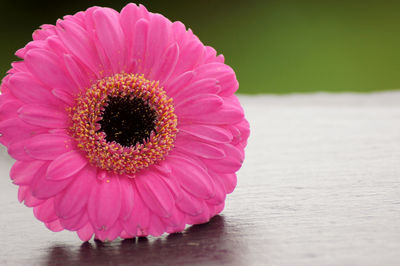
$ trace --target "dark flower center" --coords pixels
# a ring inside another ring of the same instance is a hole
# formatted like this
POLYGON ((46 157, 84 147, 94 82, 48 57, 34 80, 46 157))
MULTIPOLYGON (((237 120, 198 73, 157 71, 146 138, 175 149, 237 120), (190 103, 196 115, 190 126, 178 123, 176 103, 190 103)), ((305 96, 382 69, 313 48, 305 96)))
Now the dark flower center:
POLYGON ((120 97, 109 97, 102 113, 102 119, 98 122, 101 126, 100 130, 106 134, 106 140, 109 142, 115 141, 125 147, 134 146, 138 143, 142 144, 147 140, 148 140, 153 130, 155 130, 157 116, 156 111, 151 108, 147 102, 140 98, 120 97))

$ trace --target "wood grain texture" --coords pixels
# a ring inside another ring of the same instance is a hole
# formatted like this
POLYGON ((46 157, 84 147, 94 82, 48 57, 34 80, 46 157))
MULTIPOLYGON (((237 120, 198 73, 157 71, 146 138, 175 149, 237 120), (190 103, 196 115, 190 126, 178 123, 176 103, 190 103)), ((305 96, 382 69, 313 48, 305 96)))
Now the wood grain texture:
POLYGON ((11 163, 3 149, 0 166, 0 235, 2 242, 0 253, 0 265, 216 265, 226 264, 235 265, 400 265, 400 92, 369 94, 328 94, 273 96, 241 96, 252 130, 245 163, 239 174, 238 188, 228 198, 225 210, 207 224, 189 227, 183 234, 165 235, 159 238, 153 237, 104 243, 94 242, 83 243, 71 232, 52 233, 33 217, 32 211, 17 202, 17 188, 9 182, 8 173, 11 163))

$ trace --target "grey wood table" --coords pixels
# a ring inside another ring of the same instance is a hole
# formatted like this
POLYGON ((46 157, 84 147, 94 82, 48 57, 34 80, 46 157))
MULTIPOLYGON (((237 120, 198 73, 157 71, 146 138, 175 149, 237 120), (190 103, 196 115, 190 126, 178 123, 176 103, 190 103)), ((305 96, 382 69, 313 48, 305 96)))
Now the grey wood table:
POLYGON ((17 202, 17 188, 9 182, 8 173, 11 161, 2 149, 0 167, 0 237, 2 244, 0 251, 0 265, 209 265, 229 264, 234 265, 400 265, 400 91, 370 94, 313 94, 281 96, 242 96, 241 100, 252 128, 245 164, 239 173, 238 187, 228 198, 225 211, 207 224, 189 227, 184 233, 106 243, 94 242, 83 243, 71 232, 52 233, 33 217, 32 211, 17 202))

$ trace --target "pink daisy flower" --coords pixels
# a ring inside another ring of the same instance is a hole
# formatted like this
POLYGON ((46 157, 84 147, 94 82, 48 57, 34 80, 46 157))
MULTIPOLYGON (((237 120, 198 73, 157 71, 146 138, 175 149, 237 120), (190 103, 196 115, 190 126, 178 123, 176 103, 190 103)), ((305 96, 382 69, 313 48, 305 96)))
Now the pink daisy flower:
POLYGON ((94 7, 58 21, 56 25, 45 25, 33 33, 33 40, 15 54, 23 60, 14 63, 1 84, 0 113, 0 141, 16 161, 10 171, 11 180, 19 186, 18 199, 33 210, 35 216, 53 231, 74 230, 84 242, 93 237, 101 240, 112 240, 118 237, 127 238, 183 231, 187 224, 204 223, 223 210, 226 194, 231 193, 236 185, 236 172, 242 165, 249 127, 235 92, 239 87, 234 71, 224 63, 224 58, 211 47, 203 45, 197 37, 180 22, 171 22, 161 15, 148 12, 145 7, 129 4, 119 13, 113 9, 94 7))

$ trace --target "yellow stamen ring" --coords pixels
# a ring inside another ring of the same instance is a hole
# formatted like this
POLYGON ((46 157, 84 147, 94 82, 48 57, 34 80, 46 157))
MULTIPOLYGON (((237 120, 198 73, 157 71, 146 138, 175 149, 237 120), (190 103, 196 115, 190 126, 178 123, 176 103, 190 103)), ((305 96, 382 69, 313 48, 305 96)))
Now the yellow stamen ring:
POLYGON ((177 126, 177 117, 174 112, 174 108, 172 99, 168 97, 162 87, 160 87, 158 82, 146 80, 143 75, 135 74, 118 74, 100 80, 91 87, 77 95, 74 107, 68 109, 71 120, 70 133, 76 140, 79 148, 86 152, 89 162, 93 165, 105 170, 120 174, 133 174, 165 158, 165 157, 172 148, 178 131, 177 126), (109 97, 122 97, 139 98, 148 103, 150 107, 154 109, 157 115, 154 132, 153 130, 149 138, 142 143, 138 143, 134 146, 126 147, 114 141, 110 142, 106 141, 106 136, 104 132, 98 130, 101 128, 98 122, 102 119, 101 116, 109 97))

